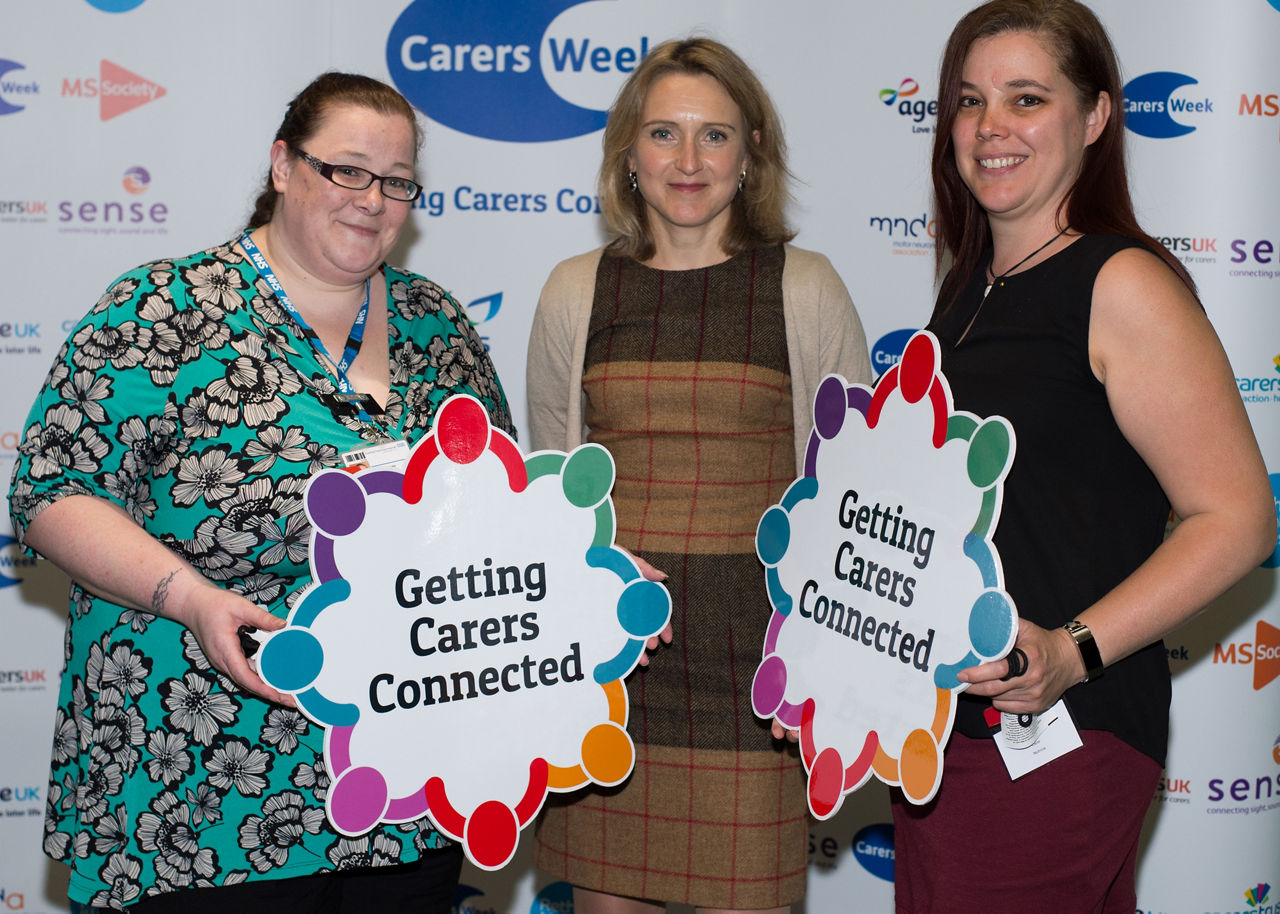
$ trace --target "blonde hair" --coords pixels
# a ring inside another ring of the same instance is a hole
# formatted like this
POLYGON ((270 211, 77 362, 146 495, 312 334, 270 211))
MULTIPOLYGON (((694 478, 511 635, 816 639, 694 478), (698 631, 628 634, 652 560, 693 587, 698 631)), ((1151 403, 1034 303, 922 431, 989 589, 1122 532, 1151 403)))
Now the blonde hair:
POLYGON ((644 261, 654 256, 654 241, 643 199, 630 185, 628 157, 637 139, 648 91, 659 78, 674 73, 711 76, 723 87, 740 111, 745 125, 750 164, 745 182, 730 204, 730 219, 720 246, 730 255, 749 249, 783 243, 794 237, 783 212, 788 201, 786 154, 780 119, 765 89, 746 63, 725 45, 706 37, 662 42, 650 51, 623 85, 609 113, 603 137, 603 156, 599 184, 602 210, 610 230, 617 236, 610 246, 614 253, 644 261))

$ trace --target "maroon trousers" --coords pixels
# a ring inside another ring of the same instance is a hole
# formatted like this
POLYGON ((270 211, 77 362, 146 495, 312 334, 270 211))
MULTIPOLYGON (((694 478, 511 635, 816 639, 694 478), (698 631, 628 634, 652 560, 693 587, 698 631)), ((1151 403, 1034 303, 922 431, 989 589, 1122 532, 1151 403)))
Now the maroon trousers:
POLYGON ((1084 746, 1012 782, 992 739, 973 739, 954 732, 946 749, 942 783, 933 802, 915 807, 894 790, 896 911, 901 912, 1024 912, 1032 910, 1063 914, 1082 912, 1133 912, 1136 908, 1135 876, 1139 836, 1162 769, 1156 762, 1105 731, 1090 730, 1081 732, 1084 746))

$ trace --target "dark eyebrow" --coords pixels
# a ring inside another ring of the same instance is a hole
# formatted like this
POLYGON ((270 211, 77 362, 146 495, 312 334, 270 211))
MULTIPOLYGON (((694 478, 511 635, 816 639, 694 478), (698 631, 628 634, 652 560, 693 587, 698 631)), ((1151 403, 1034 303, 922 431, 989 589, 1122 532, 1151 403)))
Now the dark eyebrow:
MULTIPOLYGON (((1006 88, 1017 89, 1036 89, 1048 93, 1052 91, 1050 88, 1040 83, 1034 79, 1028 77, 1009 80, 1005 85, 1006 88)), ((978 86, 966 81, 962 81, 960 85, 962 90, 981 91, 978 86)))

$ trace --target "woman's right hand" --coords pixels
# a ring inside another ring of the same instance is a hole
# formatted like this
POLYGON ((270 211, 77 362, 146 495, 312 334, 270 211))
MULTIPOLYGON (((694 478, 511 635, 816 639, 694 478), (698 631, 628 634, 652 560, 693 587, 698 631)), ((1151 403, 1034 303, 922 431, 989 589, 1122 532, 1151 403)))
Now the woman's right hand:
POLYGON ((285 622, 240 595, 217 586, 136 523, 120 506, 98 496, 70 495, 52 503, 29 522, 23 541, 96 595, 122 606, 162 616, 190 628, 210 664, 241 688, 268 701, 296 707, 294 699, 267 686, 250 665, 240 644, 239 630, 243 625, 270 632, 284 627, 285 622))
POLYGON ((254 665, 250 663, 241 644, 240 631, 244 627, 269 632, 285 628, 286 622, 240 595, 216 586, 191 569, 184 569, 174 573, 188 579, 189 586, 180 606, 168 611, 157 609, 152 610, 185 626, 191 631, 212 667, 232 680, 237 686, 265 700, 290 707, 297 707, 293 696, 274 690, 259 676, 254 665))

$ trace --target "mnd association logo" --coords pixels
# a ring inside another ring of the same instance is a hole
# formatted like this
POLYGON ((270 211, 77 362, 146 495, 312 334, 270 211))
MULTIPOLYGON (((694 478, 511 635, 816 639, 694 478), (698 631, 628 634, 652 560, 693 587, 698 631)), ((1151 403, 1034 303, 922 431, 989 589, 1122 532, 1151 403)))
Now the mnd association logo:
POLYGON ((101 121, 107 121, 167 95, 165 88, 106 59, 100 61, 99 77, 63 77, 61 91, 62 97, 99 99, 99 116, 101 121))
POLYGON ((580 136, 603 128, 607 111, 567 101, 548 81, 548 76, 611 80, 611 85, 633 70, 649 48, 649 38, 639 35, 633 44, 607 45, 590 36, 561 35, 548 37, 548 30, 556 17, 587 0, 474 0, 465 4, 448 0, 413 0, 397 18, 388 36, 386 58, 392 81, 413 105, 446 126, 477 137, 516 142, 542 142, 580 136))

